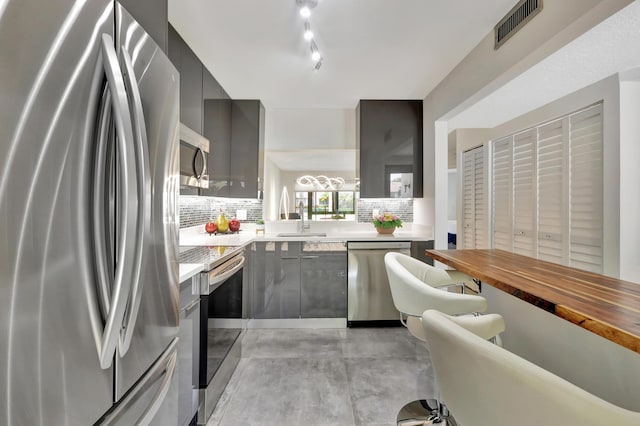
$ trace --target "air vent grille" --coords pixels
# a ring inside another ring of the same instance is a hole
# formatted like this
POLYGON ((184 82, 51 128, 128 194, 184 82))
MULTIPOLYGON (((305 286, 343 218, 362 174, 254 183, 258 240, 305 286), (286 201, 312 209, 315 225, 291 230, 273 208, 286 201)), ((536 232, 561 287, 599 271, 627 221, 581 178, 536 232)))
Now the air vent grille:
POLYGON ((514 34, 519 30, 537 14, 542 10, 542 0, 520 0, 514 7, 494 28, 495 36, 495 42, 494 49, 498 49, 503 44, 514 34))

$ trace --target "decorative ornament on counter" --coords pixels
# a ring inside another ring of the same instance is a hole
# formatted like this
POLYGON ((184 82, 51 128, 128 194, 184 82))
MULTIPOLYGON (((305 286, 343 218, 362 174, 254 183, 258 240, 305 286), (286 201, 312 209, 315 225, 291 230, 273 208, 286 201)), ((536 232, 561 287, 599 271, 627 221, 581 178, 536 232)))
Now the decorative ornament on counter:
POLYGON ((393 234, 396 228, 402 227, 402 220, 398 216, 393 214, 389 212, 385 212, 381 215, 376 216, 371 220, 376 230, 379 234, 393 234))
POLYGON ((239 231, 241 224, 241 223, 238 219, 234 217, 229 222, 229 229, 231 232, 235 232, 239 231))
POLYGON ((264 236, 265 230, 265 224, 263 219, 259 219, 257 220, 256 221, 256 234, 260 233, 261 232, 264 236))
POLYGON ((213 222, 209 222, 205 224, 205 230, 209 235, 214 234, 217 230, 217 225, 213 222))
POLYGON ((217 227, 219 233, 226 233, 229 229, 229 222, 226 217, 224 213, 221 208, 220 213, 221 214, 217 217, 216 222, 217 227))

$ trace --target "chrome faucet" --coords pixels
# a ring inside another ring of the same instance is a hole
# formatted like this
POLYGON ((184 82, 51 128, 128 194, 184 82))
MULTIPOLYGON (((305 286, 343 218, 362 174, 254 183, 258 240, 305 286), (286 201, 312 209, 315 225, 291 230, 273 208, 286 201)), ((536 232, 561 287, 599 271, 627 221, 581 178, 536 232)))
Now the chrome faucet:
POLYGON ((297 225, 297 232, 301 233, 305 232, 304 213, 304 202, 300 200, 298 207, 298 211, 300 218, 300 220, 297 225))

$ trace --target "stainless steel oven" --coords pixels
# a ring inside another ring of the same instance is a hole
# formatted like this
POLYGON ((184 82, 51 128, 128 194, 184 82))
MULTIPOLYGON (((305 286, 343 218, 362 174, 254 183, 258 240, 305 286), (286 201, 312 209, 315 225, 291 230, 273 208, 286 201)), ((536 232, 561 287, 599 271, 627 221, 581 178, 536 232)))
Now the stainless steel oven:
POLYGON ((198 423, 204 425, 214 409, 217 402, 225 388, 241 357, 241 343, 243 332, 243 269, 245 262, 244 249, 235 249, 233 256, 201 275, 200 336, 199 400, 198 423))
POLYGON ((209 175, 207 165, 210 145, 209 140, 199 134, 185 125, 180 123, 180 183, 181 187, 209 188, 209 175))

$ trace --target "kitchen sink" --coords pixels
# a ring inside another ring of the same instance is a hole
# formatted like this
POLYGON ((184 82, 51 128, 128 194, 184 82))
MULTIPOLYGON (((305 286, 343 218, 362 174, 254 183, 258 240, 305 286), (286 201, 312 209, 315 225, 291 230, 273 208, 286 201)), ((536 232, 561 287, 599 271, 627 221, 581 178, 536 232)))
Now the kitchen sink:
POLYGON ((328 234, 324 233, 302 232, 297 232, 293 233, 280 233, 275 236, 279 237, 326 237, 327 235, 328 234))

